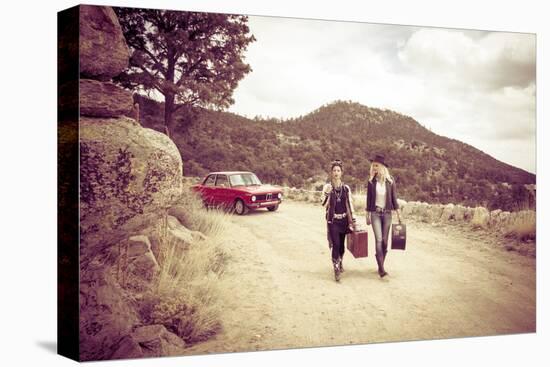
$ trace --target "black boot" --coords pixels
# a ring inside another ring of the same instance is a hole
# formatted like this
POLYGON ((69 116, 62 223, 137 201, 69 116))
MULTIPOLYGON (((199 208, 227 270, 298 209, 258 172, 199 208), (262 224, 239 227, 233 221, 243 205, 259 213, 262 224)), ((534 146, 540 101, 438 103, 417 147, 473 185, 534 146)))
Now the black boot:
POLYGON ((340 273, 343 273, 344 272, 343 263, 343 257, 341 257, 339 261, 339 267, 340 273))
POLYGON ((384 269, 384 256, 379 255, 375 255, 378 267, 378 272, 380 277, 382 278, 387 275, 387 273, 384 269))

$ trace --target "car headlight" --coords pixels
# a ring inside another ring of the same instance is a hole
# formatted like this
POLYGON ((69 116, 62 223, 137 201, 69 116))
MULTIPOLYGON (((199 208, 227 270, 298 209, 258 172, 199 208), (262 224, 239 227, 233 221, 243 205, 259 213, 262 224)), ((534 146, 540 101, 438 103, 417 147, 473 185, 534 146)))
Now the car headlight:
POLYGON ((255 198, 257 197, 253 195, 251 198, 252 202, 255 202, 257 198, 255 198))
POLYGON ((278 193, 277 197, 278 195, 278 199, 281 199, 282 197, 282 193, 278 193))

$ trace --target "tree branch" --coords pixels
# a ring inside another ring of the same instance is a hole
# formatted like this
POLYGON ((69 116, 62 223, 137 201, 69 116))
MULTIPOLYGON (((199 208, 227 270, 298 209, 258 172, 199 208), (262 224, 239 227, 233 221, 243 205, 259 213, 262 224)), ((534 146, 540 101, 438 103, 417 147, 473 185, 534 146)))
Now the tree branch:
POLYGON ((145 68, 140 67, 140 68, 151 80, 153 87, 155 88, 164 95, 166 93, 163 87, 160 83, 159 79, 155 76, 153 75, 145 68))
MULTIPOLYGON (((200 57, 197 62, 194 63, 191 67, 187 68, 186 73, 187 74, 189 75, 192 72, 204 61, 205 61, 203 57, 200 57)), ((183 76, 183 72, 182 70, 182 75, 176 84, 179 88, 182 84, 184 79, 183 76)))
POLYGON ((166 73, 163 71, 163 67, 162 63, 158 61, 152 52, 151 52, 147 49, 146 49, 142 51, 144 51, 151 57, 155 64, 155 66, 160 66, 159 69, 159 71, 164 75, 162 76, 166 77, 166 73))

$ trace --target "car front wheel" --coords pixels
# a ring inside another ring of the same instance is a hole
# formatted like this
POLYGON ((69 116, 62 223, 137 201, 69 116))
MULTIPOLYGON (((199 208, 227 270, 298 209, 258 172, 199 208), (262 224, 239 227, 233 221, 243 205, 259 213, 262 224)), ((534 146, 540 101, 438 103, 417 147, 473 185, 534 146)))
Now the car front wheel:
POLYGON ((274 205, 276 206, 271 206, 267 207, 268 210, 272 212, 277 210, 278 209, 278 205, 274 205))
POLYGON ((244 203, 241 199, 237 199, 235 202, 234 206, 234 210, 236 214, 241 215, 245 214, 247 211, 247 209, 244 203))

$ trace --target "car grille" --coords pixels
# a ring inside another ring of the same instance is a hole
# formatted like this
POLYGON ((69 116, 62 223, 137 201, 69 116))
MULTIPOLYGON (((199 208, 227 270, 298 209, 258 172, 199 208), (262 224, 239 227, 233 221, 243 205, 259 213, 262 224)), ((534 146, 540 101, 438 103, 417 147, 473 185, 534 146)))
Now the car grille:
POLYGON ((259 201, 266 201, 277 200, 278 198, 277 193, 270 193, 268 194, 264 194, 256 195, 256 200, 259 201))

